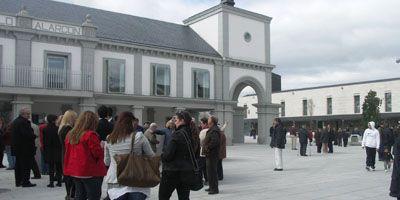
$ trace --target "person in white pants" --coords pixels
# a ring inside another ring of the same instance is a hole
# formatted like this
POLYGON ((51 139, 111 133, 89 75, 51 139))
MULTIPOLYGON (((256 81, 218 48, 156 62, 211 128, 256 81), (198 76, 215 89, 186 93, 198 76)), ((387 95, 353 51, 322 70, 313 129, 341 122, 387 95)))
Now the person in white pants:
POLYGON ((270 144, 271 148, 274 148, 275 156, 275 167, 274 171, 283 171, 282 156, 282 151, 285 147, 286 141, 286 130, 283 126, 280 119, 276 118, 277 119, 274 119, 273 125, 270 129, 271 142, 270 144))

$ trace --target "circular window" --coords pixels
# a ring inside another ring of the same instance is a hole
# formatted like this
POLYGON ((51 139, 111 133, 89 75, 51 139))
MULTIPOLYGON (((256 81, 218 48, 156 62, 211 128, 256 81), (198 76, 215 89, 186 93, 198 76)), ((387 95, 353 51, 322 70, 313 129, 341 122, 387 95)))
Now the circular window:
POLYGON ((251 42, 252 37, 250 33, 249 32, 245 32, 244 36, 244 40, 247 42, 251 42))

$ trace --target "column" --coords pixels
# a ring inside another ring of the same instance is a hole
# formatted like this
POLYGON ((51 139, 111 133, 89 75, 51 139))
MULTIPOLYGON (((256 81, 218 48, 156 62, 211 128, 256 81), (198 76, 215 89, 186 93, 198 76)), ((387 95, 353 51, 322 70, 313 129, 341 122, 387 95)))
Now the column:
POLYGON ((139 118, 139 123, 143 123, 143 114, 144 106, 140 105, 134 105, 136 106, 132 106, 132 111, 134 115, 138 120, 139 118))
POLYGON ((225 124, 223 123, 227 122, 227 125, 224 132, 225 132, 226 138, 226 143, 228 146, 232 146, 233 144, 233 128, 234 120, 233 113, 234 115, 233 106, 231 105, 225 105, 224 108, 223 113, 224 117, 223 121, 219 120, 220 125, 221 124, 225 124))
POLYGON ((16 95, 15 97, 14 95, 14 100, 11 102, 12 106, 12 119, 14 119, 19 116, 19 111, 23 108, 27 108, 31 110, 32 113, 32 109, 33 101, 32 101, 30 96, 16 95))
POLYGON ((244 107, 238 107, 236 106, 233 110, 233 143, 244 143, 244 121, 246 108, 244 107))
POLYGON ((137 95, 142 95, 142 60, 143 56, 142 53, 136 53, 134 56, 134 94, 137 95))
POLYGON ((277 104, 255 104, 258 110, 257 109, 258 115, 258 144, 269 144, 270 141, 269 130, 272 125, 274 118, 278 117, 279 109, 279 105, 277 104))
POLYGON ((94 98, 81 98, 79 106, 80 110, 81 113, 85 111, 91 111, 96 113, 97 104, 96 103, 94 98))
POLYGON ((183 60, 182 58, 178 58, 176 67, 177 65, 176 75, 177 79, 176 84, 177 97, 183 98, 183 81, 184 77, 183 68, 183 60))
POLYGON ((97 45, 97 41, 95 40, 97 29, 97 27, 93 24, 92 19, 90 15, 86 15, 85 19, 82 25, 82 35, 84 36, 93 39, 90 41, 81 41, 82 49, 82 59, 81 74, 82 72, 81 81, 81 89, 85 91, 91 91, 93 90, 94 82, 94 71, 95 49, 97 45))

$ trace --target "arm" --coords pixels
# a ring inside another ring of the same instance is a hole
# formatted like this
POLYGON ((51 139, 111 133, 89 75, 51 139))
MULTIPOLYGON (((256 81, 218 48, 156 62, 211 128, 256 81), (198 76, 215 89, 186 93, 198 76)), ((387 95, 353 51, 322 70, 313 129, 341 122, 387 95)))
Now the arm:
POLYGON ((99 137, 93 132, 89 133, 86 134, 89 134, 91 134, 90 135, 87 142, 88 144, 88 146, 92 156, 97 160, 103 160, 104 158, 104 152, 102 148, 101 149, 100 141, 99 137))
POLYGON ((380 135, 379 130, 376 135, 377 146, 377 150, 379 150, 380 146, 380 135))
POLYGON ((109 146, 109 143, 107 143, 105 144, 104 153, 104 162, 106 166, 110 166, 111 159, 108 146, 109 146))
POLYGON ((366 131, 368 130, 365 130, 363 135, 362 144, 363 149, 365 147, 366 139, 366 131))
POLYGON ((174 133, 172 139, 168 145, 165 149, 161 156, 163 162, 168 162, 172 161, 175 156, 175 153, 177 148, 178 142, 178 138, 177 133, 174 133))
POLYGON ((153 132, 157 135, 165 135, 165 132, 161 130, 156 130, 153 132))
POLYGON ((215 148, 219 146, 220 146, 220 140, 219 135, 216 131, 212 131, 214 132, 211 132, 209 137, 209 141, 208 145, 207 145, 210 150, 215 148))

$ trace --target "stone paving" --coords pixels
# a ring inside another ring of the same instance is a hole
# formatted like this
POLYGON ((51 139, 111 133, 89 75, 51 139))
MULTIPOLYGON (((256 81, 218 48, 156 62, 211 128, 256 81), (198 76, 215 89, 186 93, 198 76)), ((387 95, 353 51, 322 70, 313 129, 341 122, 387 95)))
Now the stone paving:
MULTIPOLYGON (((298 157, 298 151, 284 150, 284 172, 273 172, 273 151, 263 145, 245 144, 228 147, 228 159, 224 161, 225 180, 220 183, 220 194, 215 196, 208 196, 205 191, 191 192, 191 199, 210 200, 230 199, 239 200, 263 200, 267 199, 282 200, 288 200, 292 199, 301 200, 379 200, 393 199, 388 196, 388 190, 390 182, 390 173, 385 173, 381 162, 377 162, 377 172, 367 172, 364 168, 365 155, 360 146, 344 148, 335 146, 335 155, 320 155, 315 153, 316 146, 312 146, 312 157, 298 157)), ((39 186, 32 188, 14 188, 13 172, 0 169, 0 200, 16 200, 35 199, 56 200, 64 198, 65 193, 63 188, 50 189, 46 187, 48 176, 44 176, 41 180, 31 180, 39 186)), ((154 188, 150 199, 157 199, 158 188, 154 188)), ((177 199, 175 193, 172 199, 177 199)))

